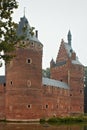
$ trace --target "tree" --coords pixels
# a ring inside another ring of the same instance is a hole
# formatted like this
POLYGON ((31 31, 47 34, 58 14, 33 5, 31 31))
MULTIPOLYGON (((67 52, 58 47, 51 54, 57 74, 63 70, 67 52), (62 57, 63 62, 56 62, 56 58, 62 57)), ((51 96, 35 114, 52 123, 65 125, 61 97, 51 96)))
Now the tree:
POLYGON ((0 0, 0 52, 2 51, 3 50, 5 54, 3 55, 1 55, 1 52, 0 54, 0 58, 3 58, 6 62, 10 60, 10 59, 14 56, 8 53, 11 52, 15 49, 15 42, 17 37, 16 34, 16 26, 17 26, 15 22, 13 22, 12 17, 12 15, 14 11, 14 9, 18 8, 18 4, 16 0, 0 0))
POLYGON ((51 78, 50 77, 50 68, 45 68, 47 69, 43 69, 42 72, 43 77, 51 78))

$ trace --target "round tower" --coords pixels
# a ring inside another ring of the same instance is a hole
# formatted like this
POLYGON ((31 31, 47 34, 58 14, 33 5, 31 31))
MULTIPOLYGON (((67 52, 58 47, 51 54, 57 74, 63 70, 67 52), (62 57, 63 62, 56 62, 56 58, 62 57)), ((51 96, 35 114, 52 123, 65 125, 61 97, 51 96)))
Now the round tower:
POLYGON ((6 106, 7 118, 10 119, 26 119, 39 118, 39 115, 33 115, 32 112, 29 112, 28 107, 30 110, 32 106, 32 111, 36 114, 41 104, 41 97, 42 71, 42 54, 43 46, 39 40, 38 39, 38 34, 37 30, 35 35, 33 27, 30 27, 29 23, 25 16, 20 19, 20 20, 17 31, 17 34, 20 40, 15 46, 16 46, 16 50, 14 52, 15 57, 14 58, 7 66, 6 71, 6 81, 7 79, 6 86, 7 86, 6 89, 7 90, 6 95, 7 96, 6 101, 6 106), (18 104, 14 104, 15 101, 18 104), (20 107, 23 106, 23 109, 20 107), (24 109, 24 114, 23 112, 24 109), (36 117, 31 117, 34 116, 36 117))
POLYGON ((7 67, 7 84, 9 81, 9 85, 12 86, 20 88, 18 87, 24 87, 28 86, 29 88, 29 86, 33 88, 41 88, 42 76, 42 47, 43 47, 39 40, 38 41, 37 35, 37 30, 35 35, 34 33, 33 30, 33 27, 30 27, 29 23, 28 22, 28 21, 25 16, 20 20, 17 31, 18 38, 19 36, 20 38, 21 40, 22 38, 24 39, 17 43, 16 47, 16 51, 14 53, 15 57, 10 63, 7 67))

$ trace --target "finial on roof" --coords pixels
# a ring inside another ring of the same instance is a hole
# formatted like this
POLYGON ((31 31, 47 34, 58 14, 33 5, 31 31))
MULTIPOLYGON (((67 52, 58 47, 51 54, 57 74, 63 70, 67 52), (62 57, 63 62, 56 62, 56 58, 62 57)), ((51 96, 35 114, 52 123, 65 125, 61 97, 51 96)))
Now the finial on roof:
POLYGON ((71 43, 72 37, 70 29, 67 36, 68 42, 68 43, 71 47, 71 43))
POLYGON ((25 6, 24 8, 24 18, 25 16, 25 6))

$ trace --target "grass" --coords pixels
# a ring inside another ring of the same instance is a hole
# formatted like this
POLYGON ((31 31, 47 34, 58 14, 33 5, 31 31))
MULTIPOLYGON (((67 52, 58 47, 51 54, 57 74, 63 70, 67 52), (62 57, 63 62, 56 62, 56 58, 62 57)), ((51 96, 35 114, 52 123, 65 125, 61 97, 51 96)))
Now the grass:
POLYGON ((47 122, 48 123, 57 123, 61 124, 62 123, 66 124, 69 123, 67 124, 72 123, 82 123, 80 122, 84 123, 87 122, 87 116, 80 116, 76 117, 54 117, 47 119, 49 120, 41 119, 40 118, 40 122, 43 123, 47 122))

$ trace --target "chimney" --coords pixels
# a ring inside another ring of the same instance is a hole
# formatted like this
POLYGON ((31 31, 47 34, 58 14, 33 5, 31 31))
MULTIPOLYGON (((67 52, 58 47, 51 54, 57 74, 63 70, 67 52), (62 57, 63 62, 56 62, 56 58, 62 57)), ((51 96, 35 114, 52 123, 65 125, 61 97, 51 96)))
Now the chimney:
POLYGON ((38 38, 38 30, 36 30, 36 38, 38 38))

